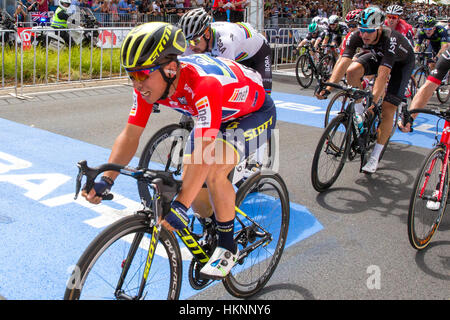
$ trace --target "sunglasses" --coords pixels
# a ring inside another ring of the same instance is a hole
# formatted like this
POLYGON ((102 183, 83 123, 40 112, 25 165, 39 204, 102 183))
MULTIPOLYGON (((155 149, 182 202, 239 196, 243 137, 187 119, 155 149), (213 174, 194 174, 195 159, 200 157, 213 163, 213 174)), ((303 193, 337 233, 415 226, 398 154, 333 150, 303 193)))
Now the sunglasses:
POLYGON ((362 33, 369 33, 369 34, 374 32, 378 29, 371 29, 363 28, 359 28, 359 31, 362 33))
POLYGON ((201 40, 202 36, 201 36, 197 38, 189 41, 189 44, 193 46, 195 46, 199 44, 201 40))
POLYGON ((144 81, 148 78, 151 73, 157 70, 162 66, 159 65, 157 66, 156 66, 149 68, 137 70, 128 70, 126 69, 127 72, 129 77, 131 80, 140 82, 144 81))
POLYGON ((348 26, 347 24, 348 28, 357 28, 357 24, 348 24, 348 26))
POLYGON ((433 27, 429 27, 431 28, 423 28, 424 31, 429 31, 433 29, 433 27))
POLYGON ((387 15, 387 18, 394 20, 400 19, 399 18, 399 16, 393 15, 387 15))

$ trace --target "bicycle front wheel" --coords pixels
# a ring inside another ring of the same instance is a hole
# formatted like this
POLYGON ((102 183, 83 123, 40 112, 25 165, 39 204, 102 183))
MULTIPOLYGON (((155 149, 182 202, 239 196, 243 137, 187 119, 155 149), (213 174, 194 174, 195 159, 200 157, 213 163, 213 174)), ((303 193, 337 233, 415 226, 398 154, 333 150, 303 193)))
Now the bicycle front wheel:
POLYGON ((296 65, 296 77, 298 82, 303 88, 307 88, 312 84, 314 75, 313 68, 312 63, 313 65, 313 63, 308 53, 305 53, 300 56, 297 60, 296 65))
POLYGON ((322 192, 329 188, 335 182, 343 168, 350 149, 351 133, 351 129, 347 126, 351 125, 351 121, 345 119, 345 114, 340 114, 332 120, 325 129, 317 145, 312 164, 311 175, 312 184, 315 190, 319 192, 322 192))
POLYGON ((238 189, 236 197, 236 208, 246 216, 236 214, 235 240, 238 245, 241 258, 231 272, 223 281, 226 290, 232 295, 239 298, 244 298, 252 296, 261 290, 269 280, 276 268, 281 258, 286 242, 289 226, 290 207, 288 193, 285 183, 278 174, 257 172, 247 179, 243 185, 238 189))
POLYGON ((348 99, 348 97, 345 91, 338 91, 333 97, 330 101, 327 107, 324 120, 324 128, 326 128, 328 124, 339 112, 343 112, 345 109, 347 105, 348 99))
POLYGON ((410 243, 415 249, 420 250, 427 247, 439 226, 441 220, 445 209, 448 196, 448 167, 443 182, 444 183, 441 197, 439 200, 439 192, 441 185, 441 178, 443 169, 445 162, 445 148, 441 146, 436 146, 430 153, 425 160, 414 183, 413 192, 410 200, 410 204, 408 214, 408 235, 410 243))
POLYGON ((180 294, 182 275, 181 253, 177 242, 173 234, 161 227, 159 242, 154 249, 153 261, 148 271, 147 259, 152 237, 152 230, 149 226, 149 218, 142 214, 134 214, 134 215, 123 218, 112 224, 99 234, 88 247, 78 261, 68 282, 64 297, 65 300, 81 300, 142 299, 151 300, 178 299, 180 294), (142 293, 139 290, 141 286, 144 273, 148 273, 142 293))

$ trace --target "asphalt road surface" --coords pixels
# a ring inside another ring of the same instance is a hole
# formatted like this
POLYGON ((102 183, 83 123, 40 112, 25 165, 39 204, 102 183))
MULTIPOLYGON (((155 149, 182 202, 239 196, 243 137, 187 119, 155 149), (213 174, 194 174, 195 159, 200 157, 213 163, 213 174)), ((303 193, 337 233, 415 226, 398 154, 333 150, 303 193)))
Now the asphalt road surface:
MULTIPOLYGON (((329 191, 319 194, 312 188, 310 180, 311 163, 316 145, 321 133, 321 128, 287 122, 277 121, 277 127, 280 133, 280 173, 288 186, 291 201, 306 207, 322 225, 323 229, 286 249, 279 265, 268 284, 254 299, 312 300, 317 299, 425 299, 449 300, 450 296, 450 213, 446 213, 440 228, 428 249, 418 252, 410 246, 407 236, 407 213, 412 187, 418 168, 429 149, 393 142, 384 156, 377 172, 370 176, 359 173, 358 161, 347 163, 337 182, 329 191)), ((111 148, 114 140, 125 124, 132 100, 131 87, 124 85, 40 94, 30 94, 34 99, 22 101, 12 97, 0 98, 0 118, 6 119, 106 148, 111 148)), ((163 107, 155 122, 151 120, 141 140, 146 142, 155 131, 164 125, 178 121, 180 114, 163 107)), ((312 90, 301 89, 291 78, 274 81, 273 91, 312 97, 312 90)), ((219 282, 218 283, 194 295, 190 299, 233 299, 219 282)), ((143 148, 143 142, 138 151, 138 156, 143 148)))

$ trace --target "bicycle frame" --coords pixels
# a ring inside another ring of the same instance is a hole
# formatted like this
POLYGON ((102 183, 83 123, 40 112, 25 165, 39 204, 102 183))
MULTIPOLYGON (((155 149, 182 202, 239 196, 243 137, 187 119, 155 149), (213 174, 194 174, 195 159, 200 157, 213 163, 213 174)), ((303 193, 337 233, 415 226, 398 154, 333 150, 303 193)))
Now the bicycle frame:
MULTIPOLYGON (((436 201, 440 201, 442 198, 443 188, 444 190, 445 177, 448 169, 448 165, 450 153, 450 123, 447 119, 445 121, 441 136, 440 143, 445 146, 445 158, 443 162, 443 168, 441 168, 440 176, 439 189, 436 201)), ((434 168, 435 162, 436 164, 436 159, 433 159, 432 163, 429 170, 426 175, 427 177, 424 184, 421 189, 420 195, 422 198, 429 180, 430 174, 434 168)))
MULTIPOLYGON (((194 234, 192 234, 188 227, 184 229, 175 231, 176 233, 192 255, 196 261, 202 265, 206 264, 210 258, 203 248, 198 242, 194 234)), ((153 260, 157 244, 158 244, 161 227, 161 224, 158 222, 153 225, 152 236, 146 260, 146 263, 137 298, 141 298, 153 260)), ((243 211, 235 205, 235 212, 239 214, 249 221, 258 228, 263 231, 264 234, 261 239, 255 242, 241 251, 238 259, 240 261, 248 255, 248 253, 252 251, 261 245, 268 245, 272 239, 272 235, 251 218, 243 211)), ((130 265, 127 261, 131 262, 142 238, 143 234, 136 236, 130 248, 130 251, 125 262, 122 273, 120 277, 119 282, 116 288, 116 297, 121 298, 131 298, 124 295, 121 291, 121 287, 128 271, 130 265)), ((150 186, 156 191, 152 201, 153 203, 152 208, 161 208, 159 203, 161 196, 155 184, 150 186)), ((238 222, 240 222, 243 228, 236 237, 238 240, 242 232, 246 232, 245 226, 238 217, 236 217, 238 222)), ((155 217, 160 217, 162 213, 158 212, 155 212, 155 217)))

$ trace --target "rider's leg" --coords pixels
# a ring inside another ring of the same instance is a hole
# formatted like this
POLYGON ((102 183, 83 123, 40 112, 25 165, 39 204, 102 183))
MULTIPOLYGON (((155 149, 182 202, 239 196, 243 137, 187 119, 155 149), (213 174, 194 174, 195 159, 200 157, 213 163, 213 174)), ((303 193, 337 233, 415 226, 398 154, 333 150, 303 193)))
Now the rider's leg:
MULTIPOLYGON (((346 76, 348 84, 354 87, 362 88, 362 83, 361 79, 362 79, 365 73, 364 65, 357 61, 352 62, 352 63, 347 70, 346 76)), ((355 113, 361 115, 364 111, 364 107, 362 103, 362 100, 360 100, 355 103, 354 109, 355 107, 355 113)))

